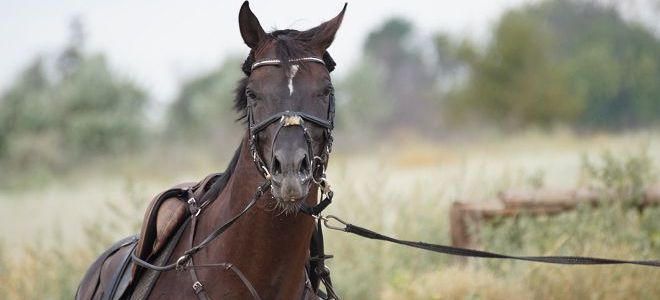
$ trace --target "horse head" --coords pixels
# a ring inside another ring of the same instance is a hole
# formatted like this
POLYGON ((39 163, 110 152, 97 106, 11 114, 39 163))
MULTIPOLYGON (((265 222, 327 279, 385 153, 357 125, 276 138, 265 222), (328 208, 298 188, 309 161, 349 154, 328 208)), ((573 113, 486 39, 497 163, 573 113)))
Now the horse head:
POLYGON ((334 67, 334 62, 327 52, 342 21, 346 7, 334 18, 306 31, 290 30, 277 30, 266 33, 245 1, 239 12, 240 31, 245 44, 252 50, 243 67, 246 76, 237 90, 236 108, 243 113, 248 125, 248 135, 253 160, 264 177, 271 182, 272 193, 279 207, 287 214, 298 211, 313 184, 324 180, 324 174, 332 144, 331 134, 334 124, 334 91, 329 73, 334 67))

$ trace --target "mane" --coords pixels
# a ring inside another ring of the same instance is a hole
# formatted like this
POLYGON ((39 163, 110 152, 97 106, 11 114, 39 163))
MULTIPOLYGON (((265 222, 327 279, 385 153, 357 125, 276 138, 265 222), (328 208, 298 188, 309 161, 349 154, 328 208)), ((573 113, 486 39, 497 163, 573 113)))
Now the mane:
MULTIPOLYGON (((271 31, 256 49, 251 50, 242 67, 245 76, 239 80, 237 88, 235 90, 234 108, 239 114, 237 121, 246 120, 246 112, 247 100, 245 92, 248 83, 248 79, 251 72, 251 67, 255 62, 255 56, 275 47, 276 59, 280 60, 283 72, 288 71, 291 64, 288 60, 308 56, 313 52, 309 46, 310 42, 320 29, 317 27, 306 31, 300 31, 289 29, 271 31)), ((322 58, 328 71, 332 72, 337 65, 327 51, 325 51, 322 58)))
POLYGON ((238 163, 239 158, 242 147, 242 142, 235 152, 233 157, 222 176, 213 182, 210 188, 203 196, 200 203, 204 203, 207 201, 212 201, 218 197, 227 184, 229 180, 233 174, 235 168, 238 163))

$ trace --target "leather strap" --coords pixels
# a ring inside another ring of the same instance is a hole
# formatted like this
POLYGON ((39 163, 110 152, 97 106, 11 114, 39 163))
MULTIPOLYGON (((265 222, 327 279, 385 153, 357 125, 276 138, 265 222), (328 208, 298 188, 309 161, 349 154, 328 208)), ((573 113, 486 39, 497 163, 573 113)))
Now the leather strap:
MULTIPOLYGON (((187 266, 189 270, 193 283, 192 288, 194 292, 200 300, 210 300, 206 292, 195 271, 196 270, 190 266, 194 266, 193 256, 192 258, 191 256, 187 266)), ((190 237, 189 241, 191 248, 194 244, 194 238, 196 230, 197 216, 193 214, 192 220, 191 231, 189 235, 190 237)))
POLYGON ((234 265, 230 263, 226 263, 199 264, 187 266, 187 268, 223 268, 226 270, 230 270, 234 272, 239 278, 243 282, 244 286, 248 289, 254 299, 261 300, 261 298, 254 287, 244 274, 234 265))
POLYGON ((378 233, 374 231, 345 222, 333 216, 326 216, 324 222, 325 226, 329 228, 353 234, 370 239, 380 240, 429 251, 460 256, 485 258, 500 259, 508 259, 542 263, 572 265, 598 265, 629 264, 656 267, 660 267, 660 260, 626 260, 588 257, 574 256, 516 256, 476 250, 456 247, 397 239, 378 233), (334 220, 341 223, 344 227, 328 226, 328 220, 334 220))

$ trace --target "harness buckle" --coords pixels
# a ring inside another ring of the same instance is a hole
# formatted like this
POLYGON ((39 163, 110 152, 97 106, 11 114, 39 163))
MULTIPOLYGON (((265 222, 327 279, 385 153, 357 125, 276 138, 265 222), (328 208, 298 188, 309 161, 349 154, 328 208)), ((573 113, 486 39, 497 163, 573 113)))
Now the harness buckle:
POLYGON ((192 285, 193 291, 194 289, 195 294, 199 294, 203 289, 203 285, 198 281, 197 281, 192 285))
POLYGON ((185 264, 189 261, 190 257, 188 254, 184 254, 184 255, 177 259, 176 263, 175 264, 175 268, 177 271, 181 271, 185 269, 185 264))
POLYGON ((312 163, 314 166, 312 172, 312 180, 317 184, 322 185, 320 184, 326 180, 326 174, 325 167, 323 159, 319 156, 314 156, 312 163))
POLYGON ((201 210, 202 209, 198 206, 196 201, 194 197, 192 197, 186 202, 190 205, 189 206, 190 213, 196 217, 200 214, 201 210))
POLYGON ((270 181, 272 177, 272 176, 269 171, 265 165, 261 165, 261 167, 264 171, 264 176, 266 180, 270 181))

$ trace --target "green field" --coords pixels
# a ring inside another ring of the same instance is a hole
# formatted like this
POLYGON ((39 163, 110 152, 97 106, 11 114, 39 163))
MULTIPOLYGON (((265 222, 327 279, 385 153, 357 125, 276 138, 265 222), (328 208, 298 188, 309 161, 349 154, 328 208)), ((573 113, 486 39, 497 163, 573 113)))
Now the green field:
MULTIPOLYGON (((582 168, 585 155, 600 168, 602 154, 608 151, 620 163, 645 155, 653 161, 648 170, 657 173, 660 156, 660 132, 642 132, 614 135, 577 136, 569 133, 544 134, 530 132, 510 137, 494 136, 462 141, 428 142, 402 134, 386 142, 354 149, 342 143, 340 134, 328 173, 337 197, 328 212, 353 223, 402 238, 449 244, 448 206, 455 200, 481 201, 506 188, 570 188, 594 182, 582 168)), ((147 203, 154 194, 178 182, 200 179, 209 172, 222 171, 233 149, 229 146, 223 154, 186 149, 151 150, 141 154, 112 159, 96 160, 60 177, 0 189, 0 299, 69 299, 74 292, 78 281, 93 257, 114 240, 135 232, 147 203)), ((326 234, 328 252, 336 255, 330 264, 338 291, 347 299, 656 299, 660 293, 660 271, 636 266, 584 267, 558 267, 535 264, 470 260, 461 265, 453 258, 330 232, 326 234)), ((624 258, 660 259, 660 210, 653 208, 641 213, 613 205, 597 209, 582 208, 556 217, 523 218, 498 221, 483 232, 482 249, 529 255, 589 255, 624 258)))

